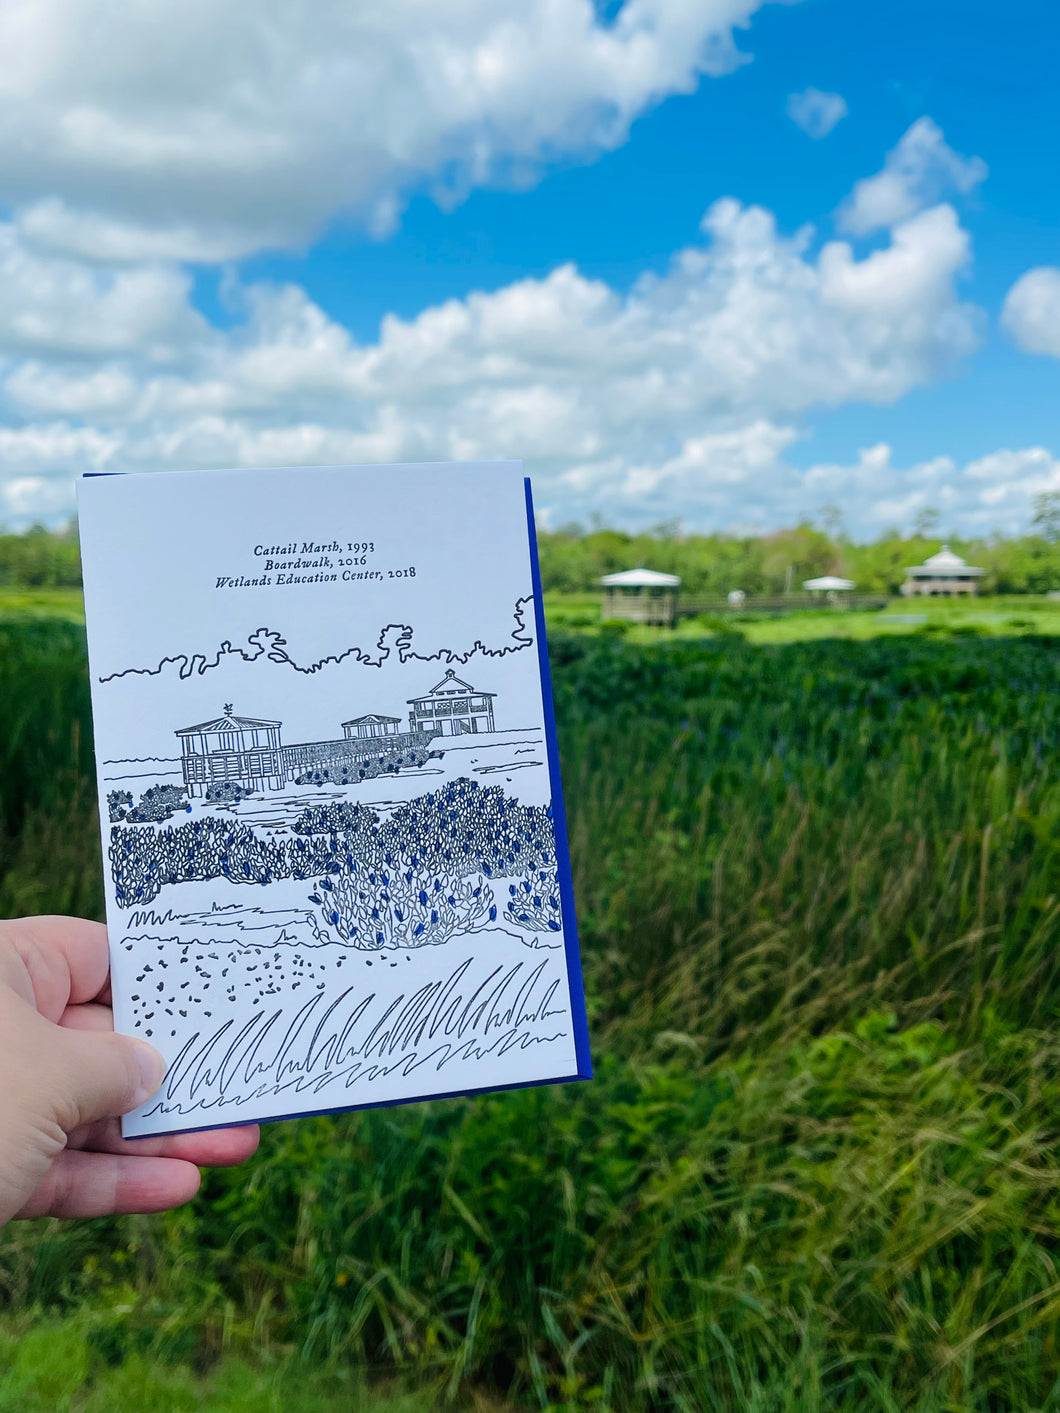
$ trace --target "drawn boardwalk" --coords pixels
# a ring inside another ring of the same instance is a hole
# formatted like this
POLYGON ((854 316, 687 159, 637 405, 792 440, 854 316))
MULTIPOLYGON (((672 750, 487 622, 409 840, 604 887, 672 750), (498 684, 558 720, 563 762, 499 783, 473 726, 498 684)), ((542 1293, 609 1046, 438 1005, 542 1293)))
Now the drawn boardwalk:
POLYGON ((397 769, 412 752, 426 750, 432 740, 441 734, 440 728, 432 727, 371 737, 345 736, 339 739, 285 745, 280 742, 280 722, 234 715, 230 704, 226 704, 223 716, 175 732, 181 742, 184 785, 192 797, 202 797, 209 789, 237 783, 251 789, 280 789, 304 775, 324 769, 333 777, 341 767, 342 773, 357 776, 362 770, 397 769))

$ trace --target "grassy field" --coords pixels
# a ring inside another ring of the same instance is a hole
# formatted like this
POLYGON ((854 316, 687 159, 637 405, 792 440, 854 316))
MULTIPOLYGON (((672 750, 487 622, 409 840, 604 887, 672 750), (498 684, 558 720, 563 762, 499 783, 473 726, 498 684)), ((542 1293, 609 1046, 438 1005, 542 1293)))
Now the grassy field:
POLYGON ((84 622, 83 592, 78 588, 43 588, 31 589, 0 586, 0 620, 11 622, 45 618, 80 623, 84 622))
MULTIPOLYGON (((759 644, 742 633, 656 634, 646 643, 574 625, 553 634, 552 655, 597 1075, 595 1082, 274 1126, 246 1171, 211 1175, 197 1203, 166 1218, 13 1226, 0 1241, 0 1409, 150 1409, 143 1386, 177 1390, 165 1407, 244 1408, 282 1409, 471 1407, 640 1413, 649 1410, 921 1410, 1060 1409, 1060 815, 1060 643, 1048 614, 992 601, 970 611, 1028 618, 1038 632, 989 619, 908 625, 871 636, 759 644)), ((65 909, 98 916, 101 903, 82 630, 70 621, 0 621, 0 903, 5 913, 65 909)))
MULTIPOLYGON (((430 1391, 410 1393, 370 1386, 359 1372, 335 1368, 310 1368, 293 1356, 249 1361, 225 1354, 204 1368, 136 1352, 124 1352, 120 1358, 108 1357, 106 1337, 99 1339, 100 1322, 84 1309, 76 1315, 58 1319, 38 1314, 8 1320, 0 1329, 0 1413, 168 1413, 336 1413, 434 1413, 436 1404, 430 1391)), ((476 1413, 487 1413, 488 1404, 462 1404, 476 1413)))
POLYGON ((552 593, 544 597, 550 626, 563 630, 619 635, 630 642, 647 645, 664 638, 695 641, 708 637, 740 635, 749 642, 765 644, 796 642, 830 638, 862 641, 870 638, 912 634, 928 636, 941 633, 1017 637, 1033 634, 1060 635, 1060 600, 1045 595, 991 596, 961 601, 940 599, 912 601, 894 598, 884 610, 864 611, 827 607, 760 614, 751 609, 681 619, 673 630, 626 625, 601 625, 601 601, 598 595, 552 593))
MULTIPOLYGON (((884 611, 807 610, 763 615, 750 611, 683 619, 672 632, 631 626, 623 635, 633 643, 654 644, 662 637, 694 641, 737 633, 753 643, 785 643, 830 638, 865 640, 874 637, 916 633, 982 633, 993 636, 1060 635, 1060 601, 1044 595, 992 596, 967 601, 925 600, 915 603, 895 598, 884 611)), ((15 622, 44 618, 84 623, 83 593, 77 588, 17 589, 0 586, 0 621, 15 622)), ((600 632, 600 595, 551 593, 544 596, 549 627, 560 631, 600 632)))

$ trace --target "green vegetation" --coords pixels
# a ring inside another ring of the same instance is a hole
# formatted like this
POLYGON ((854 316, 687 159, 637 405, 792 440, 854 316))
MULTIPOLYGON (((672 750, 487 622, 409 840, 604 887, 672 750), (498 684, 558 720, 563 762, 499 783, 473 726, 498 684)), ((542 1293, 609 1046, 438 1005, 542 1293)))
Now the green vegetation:
POLYGON ((207 1375, 179 1362, 158 1362, 146 1349, 116 1360, 108 1343, 108 1324, 86 1312, 60 1321, 43 1316, 8 1321, 0 1327, 0 1413, 201 1413, 336 1413, 434 1413, 430 1396, 368 1390, 362 1375, 332 1369, 316 1370, 289 1356, 252 1364, 234 1357, 222 1357, 207 1375))
POLYGON ((45 588, 78 587, 81 582, 81 566, 76 527, 72 525, 60 532, 49 531, 38 525, 21 534, 0 533, 0 587, 45 588))
MULTIPOLYGON (((742 538, 725 535, 679 534, 677 526, 665 525, 652 532, 632 534, 611 530, 583 531, 578 525, 538 534, 544 590, 579 595, 597 588, 601 575, 638 566, 680 574, 683 593, 722 597, 735 588, 754 596, 779 594, 809 578, 831 573, 852 579, 862 593, 897 593, 903 581, 905 566, 917 564, 939 549, 943 539, 931 533, 905 537, 891 530, 873 543, 854 544, 835 526, 831 533, 807 524, 766 535, 742 538)), ((1060 525, 1042 524, 1042 533, 1009 539, 967 540, 955 535, 949 538, 950 545, 970 562, 988 570, 982 582, 986 592, 1042 594, 1060 588, 1060 525)))
MULTIPOLYGON (((759 645, 731 633, 700 640, 658 632, 647 645, 593 631, 556 633, 552 653, 595 1057, 595 1082, 275 1125, 246 1170, 211 1174, 197 1203, 164 1218, 12 1226, 0 1240, 0 1304, 7 1309, 0 1386, 19 1408, 122 1409, 116 1389, 153 1384, 206 1408, 241 1410, 246 1388, 261 1388, 254 1407, 309 1411, 329 1380, 400 1376, 423 1390, 421 1404, 571 1410, 931 1411, 1060 1409, 1060 787, 1053 766, 1060 741, 1060 641, 1042 632, 1003 638, 909 626, 901 636, 759 645), (70 1369, 88 1382, 73 1400, 70 1369)), ((99 914, 101 898, 82 631, 71 623, 0 623, 0 902, 6 914, 47 909, 99 914)))
POLYGON ((893 600, 884 610, 863 611, 827 606, 765 611, 753 609, 727 610, 680 619, 672 630, 623 622, 601 622, 601 595, 549 593, 544 597, 548 627, 647 646, 676 641, 700 641, 706 637, 740 637, 757 644, 782 644, 824 639, 862 640, 911 634, 917 636, 995 636, 1060 635, 1060 598, 1028 595, 956 599, 893 600))
MULTIPOLYGON (((828 529, 806 523, 770 534, 746 537, 682 533, 677 523, 634 534, 608 529, 585 530, 575 525, 538 533, 543 587, 547 592, 588 596, 583 603, 592 609, 601 575, 639 565, 679 574, 688 595, 723 596, 737 587, 754 596, 779 594, 811 577, 832 572, 853 579, 862 593, 897 593, 904 577, 904 566, 920 562, 943 543, 928 514, 918 533, 906 537, 889 530, 872 543, 855 544, 845 536, 839 516, 827 511, 828 529)), ((1040 497, 1035 533, 1011 539, 968 540, 956 535, 947 537, 953 548, 988 571, 982 586, 988 593, 1039 594, 1060 589, 1060 496, 1040 497)), ((22 534, 0 534, 0 610, 8 603, 11 589, 74 588, 81 584, 79 552, 75 525, 57 533, 38 526, 22 534)), ((65 601, 76 606, 76 596, 65 601)))
POLYGON ((7 621, 20 621, 36 618, 58 618, 77 623, 84 623, 83 599, 80 587, 60 589, 51 588, 33 589, 0 587, 0 619, 7 621))

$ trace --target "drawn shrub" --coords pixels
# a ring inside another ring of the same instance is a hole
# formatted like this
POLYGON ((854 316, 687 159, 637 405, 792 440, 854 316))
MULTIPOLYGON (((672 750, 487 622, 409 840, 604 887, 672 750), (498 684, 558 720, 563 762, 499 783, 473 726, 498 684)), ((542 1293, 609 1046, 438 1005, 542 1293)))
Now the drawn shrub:
POLYGON ((287 857, 289 876, 296 879, 309 879, 332 867, 351 866, 355 860, 347 845, 333 832, 326 839, 316 834, 291 840, 287 844, 287 857))
POLYGON ((128 808, 132 805, 133 799, 131 792, 124 790, 113 790, 108 793, 107 798, 109 818, 110 824, 118 823, 125 819, 128 808))
POLYGON ((229 781, 220 783, 215 783, 208 786, 204 797, 206 802, 239 804, 242 800, 253 797, 253 790, 239 781, 229 781))
POLYGON ((321 878, 310 900, 319 906, 325 925, 345 943, 362 950, 378 950, 388 947, 415 948, 443 943, 455 935, 478 931, 496 920, 497 910, 490 887, 480 875, 477 880, 461 879, 451 875, 430 876, 419 874, 403 860, 396 868, 375 870, 359 864, 321 878))
POLYGON ((375 811, 361 804, 340 801, 322 805, 312 805, 303 810, 292 826, 295 833, 305 835, 342 832, 348 835, 370 831, 379 823, 379 816, 375 811))
MULTIPOLYGON (((214 816, 195 818, 182 825, 154 830, 124 827, 147 822, 138 809, 112 825, 109 859, 118 901, 123 907, 146 906, 167 884, 224 877, 235 883, 265 884, 288 877, 303 880, 373 874, 393 879, 409 871, 456 898, 458 881, 471 877, 532 879, 535 873, 556 868, 551 809, 525 805, 506 796, 500 786, 484 788, 476 781, 461 778, 398 808, 383 824, 374 810, 347 801, 307 807, 296 821, 294 838, 276 839, 257 834, 252 827, 214 816)), ((185 799, 177 787, 154 787, 171 793, 159 796, 148 793, 162 821, 185 799)), ((530 910, 544 920, 541 930, 547 929, 547 910, 530 910)), ((529 896, 542 896, 537 886, 529 896)))
POLYGON ((245 825, 227 839, 221 864, 221 875, 234 883, 266 884, 290 876, 285 842, 263 839, 245 825))
POLYGON ((399 750, 389 750, 367 760, 360 754, 349 757, 337 757, 305 771, 294 779, 296 785, 355 784, 384 775, 397 773, 400 769, 421 766, 428 759, 439 754, 420 748, 404 748, 399 750))
POLYGON ((463 777, 397 808, 384 823, 372 809, 346 802, 307 807, 293 826, 299 834, 314 835, 327 832, 341 838, 342 850, 370 865, 392 868, 398 858, 405 858, 413 868, 451 872, 461 877, 478 872, 490 877, 521 875, 536 868, 555 866, 555 845, 551 810, 540 806, 528 806, 506 796, 501 786, 483 787, 476 781, 463 777))
POLYGON ((148 788, 141 796, 139 803, 133 808, 129 809, 125 817, 126 823, 155 823, 167 820, 178 810, 190 811, 191 807, 183 787, 168 785, 157 785, 148 788))
POLYGON ((559 932, 562 928, 562 918, 556 870, 540 870, 516 883, 509 885, 509 901, 504 913, 505 920, 519 927, 538 932, 559 932))
POLYGON ((405 854, 413 865, 436 870, 453 870, 463 876, 478 871, 489 877, 501 877, 555 864, 555 845, 551 809, 525 805, 506 796, 501 786, 484 788, 476 781, 462 777, 401 807, 378 829, 377 838, 384 860, 405 854))
POLYGON ((291 876, 289 859, 284 844, 260 837, 248 825, 236 825, 214 818, 201 818, 184 825, 157 830, 130 829, 117 825, 112 828, 108 855, 118 903, 123 907, 142 906, 152 901, 166 884, 225 877, 234 883, 263 884, 291 876))

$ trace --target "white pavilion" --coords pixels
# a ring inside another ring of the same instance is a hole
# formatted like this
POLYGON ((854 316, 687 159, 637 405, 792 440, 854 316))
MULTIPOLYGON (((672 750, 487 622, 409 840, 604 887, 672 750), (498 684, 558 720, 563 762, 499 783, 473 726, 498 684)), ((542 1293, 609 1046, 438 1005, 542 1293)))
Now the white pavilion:
POLYGON ((803 588, 812 593, 824 593, 830 595, 852 591, 855 587, 854 581, 833 575, 826 575, 804 581, 803 588))
POLYGON ((643 568, 637 568, 603 576, 600 582, 604 588, 602 619, 623 619, 660 626, 672 626, 676 617, 677 591, 682 581, 679 576, 643 568))
POLYGON ((952 596, 977 594, 979 581, 987 571, 983 568, 970 565, 945 543, 940 551, 926 559, 923 564, 906 568, 906 579, 900 590, 905 596, 952 596))

